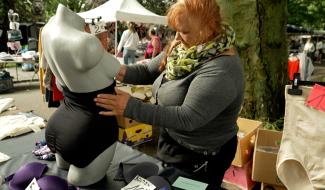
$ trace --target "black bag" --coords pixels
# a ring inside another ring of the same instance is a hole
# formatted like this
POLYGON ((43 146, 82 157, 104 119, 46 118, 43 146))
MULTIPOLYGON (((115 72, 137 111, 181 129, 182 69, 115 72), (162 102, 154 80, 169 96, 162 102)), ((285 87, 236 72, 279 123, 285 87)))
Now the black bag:
POLYGON ((0 93, 13 89, 13 81, 11 75, 10 77, 10 73, 4 70, 3 70, 1 71, 0 72, 0 93))

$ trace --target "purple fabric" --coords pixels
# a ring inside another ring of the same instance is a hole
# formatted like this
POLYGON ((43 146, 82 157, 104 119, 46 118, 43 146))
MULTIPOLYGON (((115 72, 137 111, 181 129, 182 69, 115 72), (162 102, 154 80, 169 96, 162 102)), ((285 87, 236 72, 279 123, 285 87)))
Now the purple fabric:
POLYGON ((77 190, 77 188, 73 186, 69 186, 69 185, 66 180, 56 176, 47 176, 43 175, 47 170, 48 168, 46 164, 45 164, 34 162, 25 165, 20 168, 16 173, 6 177, 5 182, 9 182, 9 186, 10 190, 25 190, 25 189, 35 177, 36 179, 38 184, 41 189, 42 190, 77 190))
POLYGON ((55 176, 43 176, 45 177, 41 177, 37 182, 39 186, 42 190, 77 190, 77 188, 73 186, 69 186, 69 185, 66 180, 63 179, 59 177, 55 176))
POLYGON ((6 178, 6 181, 9 181, 9 188, 12 190, 25 190, 25 189, 33 179, 34 178, 38 179, 39 178, 46 172, 48 168, 46 164, 45 164, 33 162, 31 163, 29 163, 21 167, 16 173, 11 175, 6 178))

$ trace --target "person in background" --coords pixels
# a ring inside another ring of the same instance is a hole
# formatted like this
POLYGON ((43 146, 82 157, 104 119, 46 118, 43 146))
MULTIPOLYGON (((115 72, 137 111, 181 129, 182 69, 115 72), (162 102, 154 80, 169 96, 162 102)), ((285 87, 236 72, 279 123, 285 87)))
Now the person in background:
POLYGON ((150 59, 156 57, 161 51, 161 42, 159 36, 157 34, 155 29, 154 28, 150 28, 148 34, 150 38, 150 41, 148 42, 146 50, 144 54, 144 58, 146 59, 150 59))
POLYGON ((323 38, 322 43, 323 43, 322 50, 322 55, 323 55, 321 59, 321 64, 323 64, 323 59, 325 55, 325 41, 323 38))
POLYGON ((107 44, 108 44, 107 48, 107 52, 110 52, 108 53, 114 54, 115 52, 115 27, 114 23, 109 23, 111 24, 108 24, 106 28, 107 30, 108 35, 107 38, 107 44))
POLYGON ((314 57, 315 47, 312 41, 312 39, 310 36, 307 40, 306 44, 304 46, 303 52, 306 53, 309 58, 313 59, 314 57))
POLYGON ((157 104, 145 103, 116 88, 116 95, 108 94, 99 94, 94 100, 96 105, 109 110, 98 113, 102 115, 121 115, 143 123, 151 124, 155 128, 160 128, 157 152, 157 156, 166 166, 170 166, 190 174, 191 179, 198 180, 209 184, 208 189, 219 189, 225 172, 231 164, 236 152, 238 127, 236 122, 243 101, 244 91, 244 80, 243 67, 235 47, 235 33, 232 27, 222 21, 219 10, 219 6, 215 0, 178 0, 169 10, 167 16, 169 26, 176 31, 176 36, 170 47, 146 64, 128 65, 122 65, 116 79, 125 83, 136 84, 153 84, 152 92, 157 104))
POLYGON ((135 23, 131 22, 128 22, 127 25, 128 29, 123 32, 121 39, 118 46, 118 54, 122 52, 122 47, 123 49, 123 58, 124 64, 135 63, 135 57, 137 46, 139 42, 139 37, 135 29, 135 23))
POLYGON ((321 64, 322 56, 323 43, 322 40, 320 38, 317 38, 316 49, 315 55, 316 59, 316 60, 319 64, 320 62, 321 64))

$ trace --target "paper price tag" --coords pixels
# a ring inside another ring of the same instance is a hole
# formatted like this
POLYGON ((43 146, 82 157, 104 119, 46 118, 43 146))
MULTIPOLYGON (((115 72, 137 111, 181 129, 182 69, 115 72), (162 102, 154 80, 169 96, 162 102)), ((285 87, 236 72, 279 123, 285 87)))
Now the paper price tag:
POLYGON ((129 184, 121 189, 122 190, 154 190, 156 188, 152 183, 145 179, 137 175, 129 184))
POLYGON ((101 21, 98 22, 93 25, 94 24, 89 24, 89 26, 91 34, 94 34, 95 35, 106 31, 105 26, 106 25, 105 22, 101 21))
POLYGON ((208 184, 198 181, 183 177, 179 176, 176 180, 172 185, 173 186, 181 189, 190 190, 205 190, 207 188, 208 184))
POLYGON ((36 178, 35 177, 27 187, 27 188, 24 189, 26 190, 40 190, 40 188, 38 184, 37 183, 36 178))

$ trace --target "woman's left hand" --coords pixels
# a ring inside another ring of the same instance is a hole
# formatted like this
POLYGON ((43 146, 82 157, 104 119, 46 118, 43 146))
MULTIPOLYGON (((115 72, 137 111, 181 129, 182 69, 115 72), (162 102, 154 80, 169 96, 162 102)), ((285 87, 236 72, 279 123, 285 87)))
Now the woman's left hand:
POLYGON ((115 89, 116 95, 110 94, 100 94, 93 100, 95 101, 97 106, 104 108, 112 111, 103 111, 99 112, 99 114, 107 116, 112 116, 117 115, 123 116, 126 106, 130 97, 131 96, 127 93, 116 88, 115 89))

